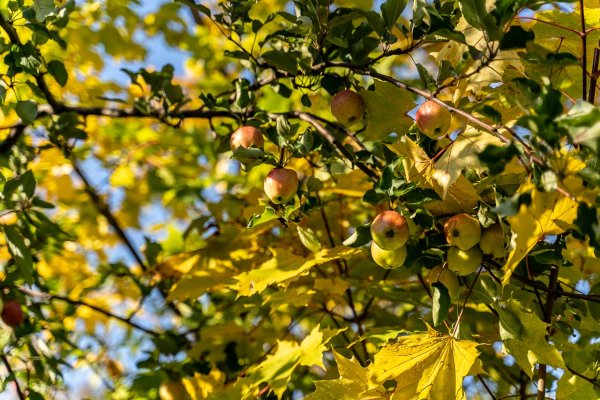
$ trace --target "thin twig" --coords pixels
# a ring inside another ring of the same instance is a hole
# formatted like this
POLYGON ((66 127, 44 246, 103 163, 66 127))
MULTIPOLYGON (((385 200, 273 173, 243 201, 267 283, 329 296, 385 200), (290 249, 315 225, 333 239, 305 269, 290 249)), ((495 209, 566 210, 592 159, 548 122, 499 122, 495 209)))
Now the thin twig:
POLYGON ((16 376, 5 354, 0 354, 0 357, 8 372, 12 376, 15 383, 16 390, 20 400, 24 400, 27 398, 26 397, 21 389, 20 385, 16 376))
MULTIPOLYGON (((552 291, 548 293, 544 313, 544 322, 550 324, 552 319, 552 311, 554 304, 555 297, 554 294, 556 290, 558 279, 558 266, 552 266, 550 272, 549 289, 552 291)), ((538 372, 537 393, 537 400, 541 400, 545 399, 546 379, 546 364, 539 364, 538 372)))

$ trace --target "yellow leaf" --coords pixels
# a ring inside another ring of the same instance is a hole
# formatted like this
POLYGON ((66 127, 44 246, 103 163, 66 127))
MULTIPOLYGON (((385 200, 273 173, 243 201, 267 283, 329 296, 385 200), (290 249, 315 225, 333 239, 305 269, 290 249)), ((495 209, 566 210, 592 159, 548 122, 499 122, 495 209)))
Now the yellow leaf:
POLYGON ((258 268, 250 271, 242 273, 234 277, 238 282, 235 288, 238 292, 238 297, 243 296, 250 296, 256 293, 260 293, 270 285, 277 284, 284 287, 292 281, 302 276, 307 274, 312 267, 331 261, 338 259, 351 257, 360 254, 363 250, 344 247, 340 246, 335 248, 322 250, 305 258, 300 256, 295 255, 284 249, 270 249, 274 257, 258 268))
POLYGON ((466 340, 458 340, 451 336, 441 334, 428 327, 429 331, 425 333, 405 336, 398 338, 396 343, 391 343, 383 347, 375 356, 374 362, 370 367, 371 377, 371 385, 377 386, 391 379, 396 381, 397 385, 392 399, 405 400, 426 398, 435 400, 460 399, 465 398, 462 381, 465 376, 476 373, 480 370, 478 358, 479 353, 476 349, 478 343, 466 340))
POLYGON ((513 272, 521 261, 533 248, 537 243, 547 235, 557 235, 565 232, 576 218, 578 203, 555 191, 551 192, 542 192, 536 189, 533 184, 529 183, 522 186, 518 193, 526 193, 531 192, 531 203, 528 205, 522 204, 518 213, 508 218, 512 231, 511 250, 504 268, 505 272, 502 283, 507 285, 513 272))

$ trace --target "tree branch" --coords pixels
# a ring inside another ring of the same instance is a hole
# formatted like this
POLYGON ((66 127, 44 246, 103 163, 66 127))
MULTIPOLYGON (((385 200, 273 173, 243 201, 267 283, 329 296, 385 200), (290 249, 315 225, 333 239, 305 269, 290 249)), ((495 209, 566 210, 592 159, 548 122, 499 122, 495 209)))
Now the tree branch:
POLYGON ((120 321, 136 329, 146 333, 152 336, 159 336, 160 333, 144 327, 140 325, 128 318, 117 315, 100 307, 88 303, 83 301, 70 298, 66 296, 35 291, 22 286, 17 287, 17 289, 26 295, 43 299, 47 301, 50 300, 59 300, 74 305, 87 307, 103 315, 120 321))
POLYGON ((1 354, 0 357, 8 372, 13 378, 18 396, 20 400, 24 400, 27 398, 26 397, 21 389, 20 385, 14 372, 6 356, 7 355, 1 354))
MULTIPOLYGON (((554 293, 556 290, 558 279, 558 266, 552 266, 550 272, 549 288, 550 290, 548 293, 544 313, 544 322, 550 324, 552 320, 552 312, 554 304, 555 297, 554 293)), ((537 400, 541 400, 545 399, 546 377, 546 364, 539 364, 538 374, 537 391, 537 400)))

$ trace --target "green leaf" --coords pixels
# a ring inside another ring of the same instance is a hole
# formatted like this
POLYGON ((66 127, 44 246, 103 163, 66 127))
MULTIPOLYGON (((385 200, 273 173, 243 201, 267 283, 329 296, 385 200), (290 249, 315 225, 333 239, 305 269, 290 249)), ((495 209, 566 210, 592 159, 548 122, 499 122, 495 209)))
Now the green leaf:
POLYGON ((432 313, 434 325, 437 326, 441 324, 447 317, 451 301, 448 290, 442 283, 436 282, 431 285, 433 289, 433 298, 432 313))
POLYGON ((275 210, 267 206, 264 211, 260 214, 255 214, 251 216, 247 224, 247 228, 251 228, 278 218, 278 216, 275 211, 275 210))
POLYGON ((478 156, 480 161, 487 166, 492 175, 498 175, 503 171, 507 163, 515 156, 519 155, 518 149, 512 144, 505 146, 488 145, 478 156))
POLYGON ((403 136, 413 124, 413 120, 407 116, 407 112, 414 107, 413 96, 408 92, 402 90, 390 83, 375 80, 375 91, 368 90, 360 92, 364 102, 367 113, 367 126, 364 134, 366 140, 380 140, 388 138, 389 135, 394 132, 399 136, 403 136))
POLYGON ((301 226, 297 226, 298 235, 302 244, 309 250, 315 253, 321 250, 322 246, 313 230, 309 228, 302 228, 301 226))
POLYGON ((33 265, 33 261, 31 253, 19 231, 15 227, 9 226, 4 226, 3 228, 8 249, 18 268, 20 275, 24 278, 26 282, 31 283, 32 281, 33 265))
POLYGON ((528 42, 534 40, 535 35, 532 31, 526 30, 519 26, 511 26, 508 32, 504 34, 504 35, 500 43, 500 50, 506 50, 518 48, 525 48, 527 43, 528 42))
POLYGON ((15 110, 17 114, 21 119, 24 124, 29 124, 35 120, 38 114, 38 110, 37 105, 34 101, 27 100, 25 101, 19 101, 16 106, 15 110))
POLYGON ((65 67, 63 63, 57 60, 52 60, 47 64, 48 71, 54 78, 58 84, 64 87, 67 82, 68 78, 68 74, 65 67))
POLYGON ((298 73, 298 55, 277 50, 271 50, 266 52, 261 55, 262 59, 268 64, 273 66, 281 70, 294 74, 298 73))
POLYGON ((55 11, 54 0, 34 0, 33 5, 35 12, 36 18, 38 22, 43 22, 47 17, 49 15, 55 11))
POLYGON ((391 31, 395 24, 398 19, 402 13, 406 5, 407 1, 405 0, 386 0, 380 7, 381 13, 386 27, 388 31, 391 31))
POLYGON ((479 0, 459 0, 462 13, 465 18, 470 25, 487 33, 488 38, 491 40, 498 40, 501 36, 501 32, 494 17, 486 9, 486 2, 479 0))
POLYGON ((343 242, 343 246, 354 247, 361 247, 369 243, 372 239, 370 229, 370 223, 362 226, 357 226, 354 233, 343 242))

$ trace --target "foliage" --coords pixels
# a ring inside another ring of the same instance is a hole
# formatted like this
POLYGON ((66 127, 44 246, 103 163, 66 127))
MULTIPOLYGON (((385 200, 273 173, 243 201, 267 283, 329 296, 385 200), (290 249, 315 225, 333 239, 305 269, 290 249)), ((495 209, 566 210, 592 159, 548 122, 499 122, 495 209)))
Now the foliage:
POLYGON ((524 396, 600 399, 600 161, 599 67, 600 9, 599 1, 557 2, 526 0, 249 1, 201 2, 186 0, 153 2, 153 9, 137 0, 0 0, 0 253, 2 301, 18 300, 26 315, 23 323, 0 330, 3 389, 20 398, 78 397, 128 399, 157 398, 168 382, 181 382, 191 399, 401 399, 498 398, 524 396), (476 217, 483 230, 499 223, 504 237, 473 273, 458 277, 447 269, 444 221, 461 212, 476 217), (380 211, 395 209, 408 220, 410 235, 404 267, 381 269, 369 255, 370 223, 380 211), (413 120, 417 106, 430 99, 453 113, 450 132, 436 140, 420 132, 413 120), (292 201, 273 205, 264 195, 263 180, 273 167, 295 169, 301 183, 292 201), (366 109, 362 121, 348 128, 335 121, 328 108, 332 95, 346 88, 359 93, 366 109), (242 124, 258 127, 267 139, 264 147, 229 149, 230 134, 242 124), (149 65, 158 40, 164 65, 149 65), (167 55, 185 55, 185 65, 171 65, 167 55), (439 266, 459 284, 441 278, 439 266))

